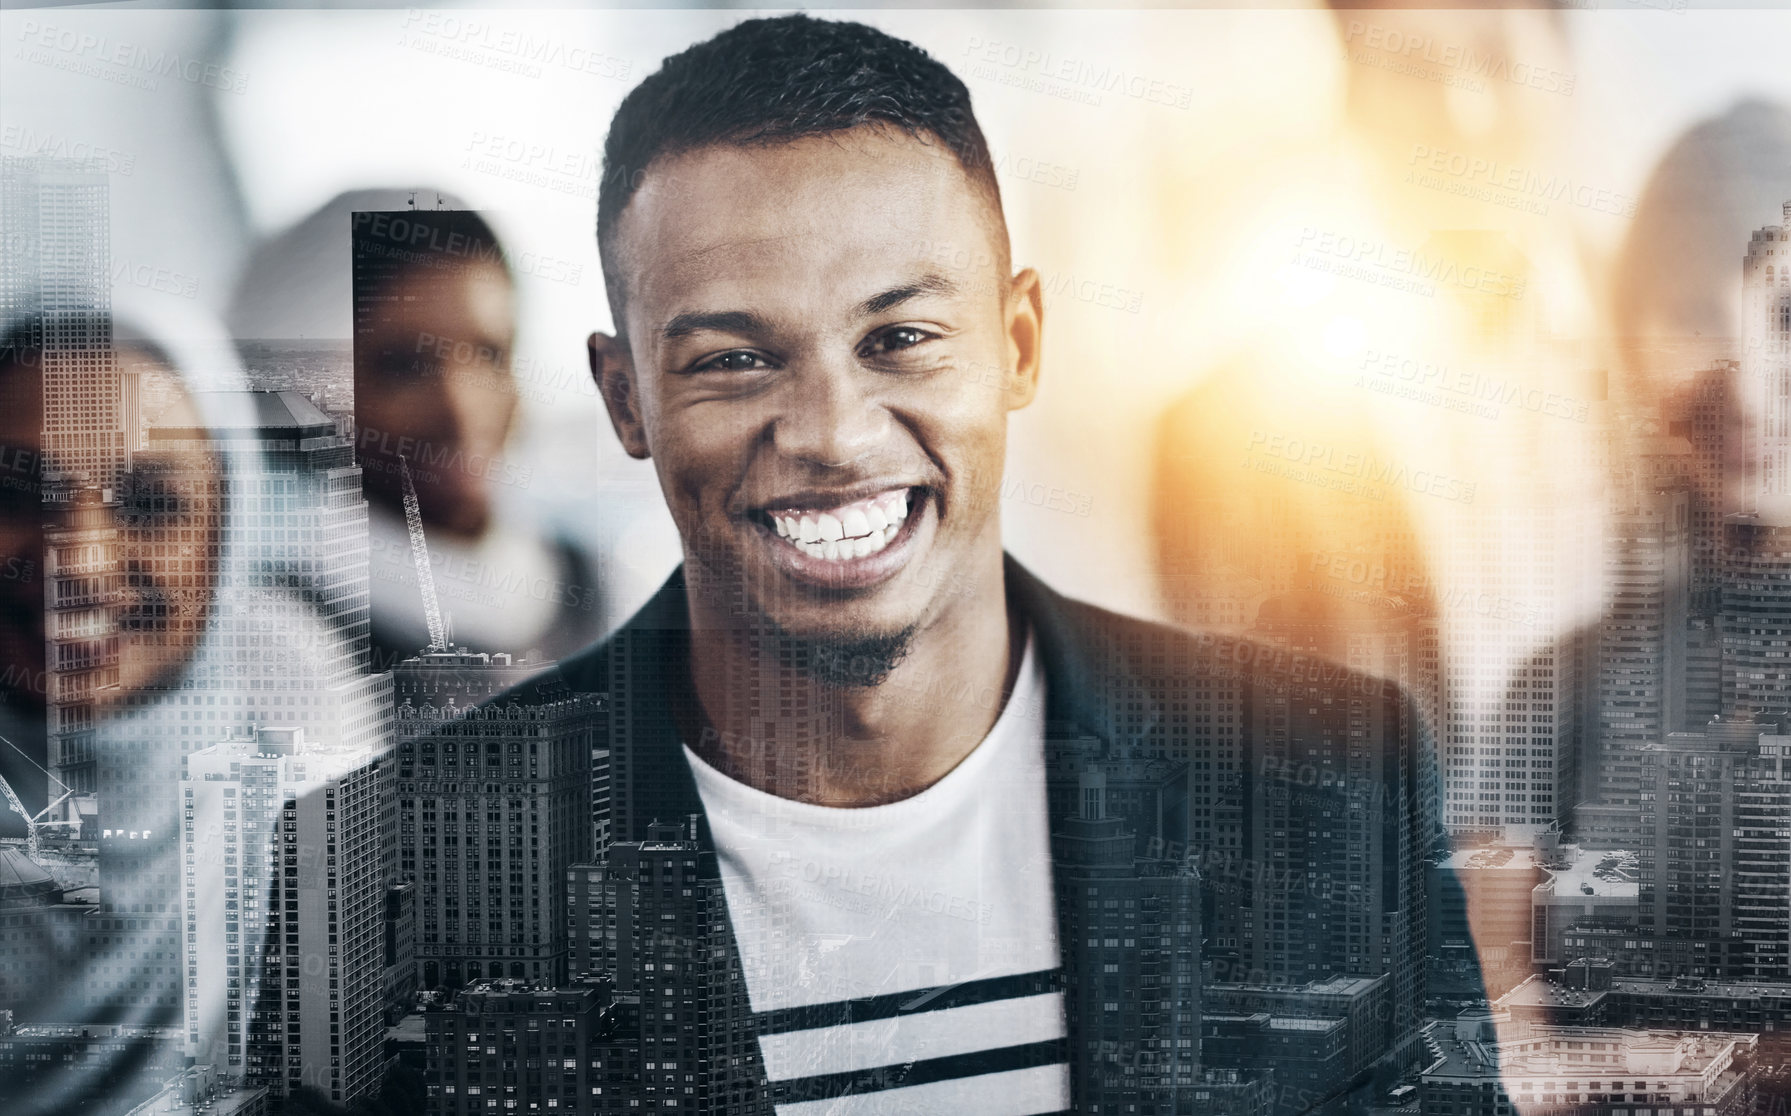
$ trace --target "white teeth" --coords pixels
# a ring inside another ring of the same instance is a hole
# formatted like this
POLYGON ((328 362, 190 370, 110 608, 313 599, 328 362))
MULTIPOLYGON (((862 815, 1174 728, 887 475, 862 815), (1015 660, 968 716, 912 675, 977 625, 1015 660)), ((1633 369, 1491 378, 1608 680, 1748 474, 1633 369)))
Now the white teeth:
POLYGON ((847 561, 879 552, 894 541, 909 513, 907 491, 903 490, 890 497, 851 506, 838 513, 818 513, 812 516, 772 516, 777 533, 797 549, 814 558, 837 561, 847 561))
POLYGON ((792 546, 814 558, 838 561, 864 557, 880 551, 890 544, 900 532, 899 524, 892 524, 884 528, 873 530, 869 533, 858 537, 839 540, 817 540, 803 541, 793 535, 787 536, 792 546))

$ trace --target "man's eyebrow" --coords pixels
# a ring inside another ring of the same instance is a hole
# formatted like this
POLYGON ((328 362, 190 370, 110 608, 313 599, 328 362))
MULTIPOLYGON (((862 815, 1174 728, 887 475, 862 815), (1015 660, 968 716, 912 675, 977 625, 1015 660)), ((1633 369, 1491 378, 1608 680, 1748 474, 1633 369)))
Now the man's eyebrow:
POLYGON ((927 294, 950 296, 957 293, 958 288, 952 281, 936 273, 929 273, 913 281, 871 296, 859 305, 858 312, 860 316, 874 316, 888 311, 915 297, 927 294))
POLYGON ((704 331, 743 334, 762 334, 770 332, 769 322, 751 311, 694 311, 676 314, 659 330, 663 339, 673 340, 704 331))

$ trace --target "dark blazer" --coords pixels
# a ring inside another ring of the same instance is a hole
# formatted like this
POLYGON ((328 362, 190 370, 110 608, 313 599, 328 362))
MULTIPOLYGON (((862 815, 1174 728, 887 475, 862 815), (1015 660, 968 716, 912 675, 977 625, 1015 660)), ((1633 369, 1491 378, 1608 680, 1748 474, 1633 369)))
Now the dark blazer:
MULTIPOLYGON (((1074 829, 1075 782, 1088 755, 1185 758, 1199 761, 1187 782, 1211 802, 1247 799, 1256 779, 1285 777, 1259 757, 1261 729, 1250 709, 1271 692, 1332 695, 1347 695, 1375 706, 1374 717, 1416 740, 1420 731, 1413 705, 1398 687, 1313 659, 1248 641, 1199 635, 1133 619, 1065 599, 1009 558, 1005 566, 1009 602, 1030 624, 1047 681, 1047 766, 1051 777, 1052 827, 1063 969, 1069 1018, 1068 1050, 1077 1112, 1122 1099, 1123 1078, 1137 1071, 1137 1054, 1091 1043, 1074 984, 1101 973, 1066 901, 1061 835, 1074 829), (1208 774, 1213 764, 1201 758, 1212 742, 1214 717, 1189 714, 1189 696, 1202 684, 1224 683, 1237 695, 1235 737, 1240 754, 1228 774, 1208 774)), ((603 643, 560 664, 559 675, 571 689, 609 695, 613 840, 643 841, 649 823, 692 820, 705 841, 702 801, 681 750, 677 705, 694 701, 688 676, 688 591, 680 569, 631 621, 603 643)), ((1423 807, 1425 776, 1415 746, 1406 748, 1389 778, 1397 782, 1386 824, 1405 828, 1397 837, 1411 843, 1417 889, 1422 887, 1422 864, 1435 824, 1423 807)), ((1158 872, 1206 866, 1184 854, 1185 813, 1181 832, 1160 833, 1158 872)), ((1422 891, 1406 897, 1423 918, 1422 891)), ((1197 992, 1186 1005, 1198 1021, 1197 992)), ((1422 921, 1412 947, 1422 954, 1422 921)), ((1297 1108, 1319 1107, 1326 1098, 1314 1098, 1297 1108)), ((764 1089, 763 1067, 750 1067, 764 1089)))

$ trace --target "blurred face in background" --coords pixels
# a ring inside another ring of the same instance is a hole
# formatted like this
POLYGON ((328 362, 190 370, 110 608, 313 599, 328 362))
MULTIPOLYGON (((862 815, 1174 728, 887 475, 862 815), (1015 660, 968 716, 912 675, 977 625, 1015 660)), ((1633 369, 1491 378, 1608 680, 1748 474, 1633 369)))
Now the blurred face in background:
POLYGON ((440 268, 416 267, 393 281, 386 293, 396 299, 396 311, 356 341, 357 442, 369 497, 394 509, 402 507, 402 456, 412 474, 423 519, 429 527, 463 538, 476 538, 486 531, 492 516, 491 485, 508 474, 502 456, 513 422, 517 402, 510 355, 515 333, 514 289, 506 270, 497 263, 475 262, 440 268))
MULTIPOLYGON (((220 457, 205 439, 162 441, 153 437, 135 454, 118 507, 121 573, 116 621, 119 640, 119 694, 123 696, 169 682, 193 656, 204 634, 214 596, 224 534, 225 478, 220 457)), ((203 419, 176 375, 164 366, 139 363, 147 394, 166 400, 153 415, 155 426, 203 429, 203 419)))
MULTIPOLYGON (((45 477, 60 478, 64 466, 42 450, 42 374, 35 350, 13 350, 0 369, 0 541, 0 651, 9 670, 7 689, 28 705, 42 707, 46 691, 46 526, 75 517, 83 527, 98 528, 99 568, 119 571, 89 605, 57 610, 57 639, 85 659, 116 662, 116 687, 95 692, 100 702, 116 702, 172 679, 189 662, 203 637, 216 586, 225 505, 223 464, 204 438, 151 443, 136 453, 113 503, 103 503, 97 490, 82 490, 84 478, 69 478, 74 495, 61 511, 46 504, 45 477)), ((120 363, 143 376, 145 399, 152 400, 154 424, 204 430, 199 413, 176 375, 151 355, 121 346, 120 363)))

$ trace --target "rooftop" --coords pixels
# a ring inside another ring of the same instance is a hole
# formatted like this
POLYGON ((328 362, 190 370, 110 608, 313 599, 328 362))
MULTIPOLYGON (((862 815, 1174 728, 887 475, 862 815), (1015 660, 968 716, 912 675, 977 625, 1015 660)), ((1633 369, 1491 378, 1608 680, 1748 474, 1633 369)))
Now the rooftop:
POLYGON ((217 1078, 211 1067, 203 1065, 186 1070, 159 1093, 131 1110, 129 1116, 236 1116, 240 1113, 265 1111, 267 1096, 265 1088, 243 1088, 217 1078))
POLYGON ((1509 1024, 1501 1041, 1484 1041, 1485 1030, 1475 1039, 1452 1021, 1440 1021, 1427 1028, 1423 1037, 1434 1061, 1423 1072, 1424 1079, 1502 1077, 1508 1089, 1526 1087, 1521 1079, 1649 1077, 1659 1089, 1700 1087, 1726 1067, 1738 1049, 1757 1045, 1757 1036, 1717 1032, 1509 1024))
POLYGON ((1791 1002, 1791 983, 1727 982, 1658 978, 1616 978, 1609 991, 1587 991, 1568 988, 1540 976, 1531 976, 1500 999, 1500 1007, 1588 1006, 1609 995, 1622 994, 1664 997, 1699 998, 1752 999, 1791 1002))
POLYGON ((1539 870, 1545 865, 1533 847, 1502 846, 1460 849, 1454 851, 1443 861, 1443 866, 1457 871, 1466 870, 1489 870, 1500 869, 1514 871, 1539 870))
POLYGON ((1539 890, 1552 885, 1554 896, 1570 900, 1577 897, 1635 898, 1639 894, 1637 853, 1625 850, 1596 851, 1574 849, 1576 854, 1567 866, 1549 869, 1552 879, 1538 886, 1539 890))
POLYGON ((151 424, 151 438, 181 438, 204 437, 212 433, 250 433, 261 436, 304 437, 334 435, 337 430, 335 421, 323 412, 302 393, 290 390, 275 391, 224 391, 199 393, 215 401, 215 406, 201 407, 203 413, 237 416, 248 419, 247 426, 228 425, 214 432, 194 428, 183 423, 151 424))

